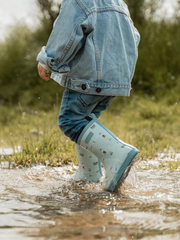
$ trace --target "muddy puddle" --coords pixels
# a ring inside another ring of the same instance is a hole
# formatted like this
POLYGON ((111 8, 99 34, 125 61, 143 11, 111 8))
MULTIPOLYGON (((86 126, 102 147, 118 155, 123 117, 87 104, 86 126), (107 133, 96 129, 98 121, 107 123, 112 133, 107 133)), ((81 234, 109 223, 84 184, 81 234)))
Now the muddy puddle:
POLYGON ((180 239, 180 170, 172 172, 168 171, 146 170, 148 164, 158 164, 160 159, 157 158, 148 162, 142 162, 141 168, 133 167, 126 181, 117 193, 111 193, 103 190, 101 183, 95 184, 86 183, 82 181, 71 181, 70 176, 78 169, 74 165, 57 168, 51 168, 43 166, 36 166, 31 168, 17 169, 8 169, 2 164, 0 170, 0 239, 17 240, 46 240, 68 239, 81 240, 88 239, 127 240, 133 239, 154 240, 173 240, 180 239))

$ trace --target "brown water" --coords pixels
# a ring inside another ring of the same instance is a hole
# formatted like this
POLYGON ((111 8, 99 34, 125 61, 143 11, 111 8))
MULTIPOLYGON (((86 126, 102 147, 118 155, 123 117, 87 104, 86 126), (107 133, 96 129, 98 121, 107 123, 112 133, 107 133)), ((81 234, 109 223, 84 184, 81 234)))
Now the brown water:
MULTIPOLYGON (((158 240, 173 240, 180 239, 180 171, 173 172, 165 171, 139 170, 134 167, 119 192, 115 193, 106 192, 102 188, 101 183, 95 184, 85 183, 81 181, 72 181, 69 176, 78 168, 74 166, 69 166, 58 168, 50 168, 42 166, 38 166, 27 169, 8 169, 0 168, 0 239, 17 240, 42 240, 73 239, 77 240, 86 239, 129 240, 129 239, 158 240)), ((150 163, 156 165, 157 159, 150 163)), ((148 164, 144 161, 144 166, 148 164)), ((143 170, 143 162, 141 167, 143 170)))

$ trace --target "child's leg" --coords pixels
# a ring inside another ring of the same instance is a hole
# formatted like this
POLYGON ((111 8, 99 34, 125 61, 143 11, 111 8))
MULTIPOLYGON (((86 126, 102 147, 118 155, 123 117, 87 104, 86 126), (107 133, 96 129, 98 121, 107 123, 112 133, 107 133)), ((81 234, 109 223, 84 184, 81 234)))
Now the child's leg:
MULTIPOLYGON (((83 119, 90 114, 93 113, 98 117, 100 116, 101 112, 107 108, 110 104, 111 100, 112 102, 113 97, 93 96, 86 95, 82 94, 66 89, 64 93, 62 101, 60 114, 59 119, 59 124, 61 128, 62 122, 63 122, 67 121, 64 119, 68 119, 69 113, 73 111, 77 111, 78 113, 82 111, 82 119, 83 119), (70 102, 70 98, 71 99, 75 100, 75 103, 70 102), (83 109, 80 111, 78 108, 78 106, 83 109), (77 102, 76 104, 76 97, 78 101, 77 102), (68 113, 68 116, 65 115, 68 113), (103 101, 99 101, 102 100, 103 98, 103 101), (74 96, 69 96, 72 95, 74 96), (80 107, 79 105, 80 102, 80 107)), ((78 171, 71 177, 76 179, 87 180, 91 182, 99 182, 100 179, 102 175, 101 167, 101 163, 100 162, 96 156, 85 149, 76 144, 77 153, 79 165, 78 171)), ((68 125, 68 129, 70 128, 68 125)), ((75 116, 76 118, 76 113, 75 116)), ((78 118, 79 120, 79 115, 78 118)), ((86 121, 87 123, 87 118, 86 121)))
POLYGON ((60 112, 59 116, 59 120, 58 124, 62 132, 72 140, 72 141, 77 142, 77 140, 80 134, 84 128, 89 122, 90 120, 88 116, 92 113, 96 114, 96 118, 97 118, 101 115, 102 111, 106 110, 110 104, 114 97, 112 96, 102 96, 94 95, 82 94, 75 91, 69 89, 65 89, 62 99, 60 112))
POLYGON ((113 191, 127 176, 130 169, 132 165, 138 157, 139 153, 138 149, 121 141, 110 131, 104 126, 95 118, 91 118, 88 116, 94 112, 97 116, 99 114, 108 106, 112 99, 112 97, 100 96, 96 96, 84 94, 80 94, 71 90, 66 89, 63 98, 59 119, 59 126, 66 136, 67 135, 73 141, 77 142, 80 146, 89 151, 93 154, 101 161, 105 168, 106 176, 104 186, 105 189, 113 191))

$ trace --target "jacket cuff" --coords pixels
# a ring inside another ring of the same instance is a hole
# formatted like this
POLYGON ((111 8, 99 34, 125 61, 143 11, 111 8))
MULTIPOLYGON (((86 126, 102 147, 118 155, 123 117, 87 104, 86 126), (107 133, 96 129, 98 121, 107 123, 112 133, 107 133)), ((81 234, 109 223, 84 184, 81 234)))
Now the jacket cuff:
POLYGON ((36 60, 41 63, 47 65, 48 65, 47 62, 47 58, 46 47, 45 46, 43 47, 42 48, 38 55, 36 60))
POLYGON ((47 66, 47 65, 40 62, 39 61, 39 65, 40 65, 45 69, 48 71, 51 69, 47 66))

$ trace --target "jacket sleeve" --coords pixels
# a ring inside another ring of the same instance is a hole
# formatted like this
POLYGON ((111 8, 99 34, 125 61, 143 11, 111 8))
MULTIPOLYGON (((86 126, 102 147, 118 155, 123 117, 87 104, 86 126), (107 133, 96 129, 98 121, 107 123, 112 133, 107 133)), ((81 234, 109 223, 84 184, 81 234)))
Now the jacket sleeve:
POLYGON ((137 29, 133 26, 135 39, 137 47, 138 47, 138 46, 140 42, 140 34, 137 29))
POLYGON ((85 41, 85 33, 88 26, 88 17, 84 11, 75 0, 65 0, 61 7, 59 15, 56 20, 54 24, 53 29, 49 38, 46 46, 43 47, 37 57, 37 61, 48 66, 51 71, 60 72, 58 73, 68 72, 70 69, 68 65, 70 61, 74 58, 76 54, 83 45, 85 41))

